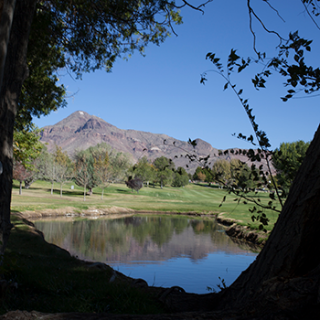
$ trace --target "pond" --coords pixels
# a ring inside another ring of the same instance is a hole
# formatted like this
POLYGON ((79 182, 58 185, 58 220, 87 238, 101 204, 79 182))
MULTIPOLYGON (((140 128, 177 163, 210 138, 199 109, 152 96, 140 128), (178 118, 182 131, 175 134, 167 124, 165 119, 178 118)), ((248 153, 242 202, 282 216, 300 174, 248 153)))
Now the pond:
POLYGON ((112 217, 92 218, 62 218, 51 220, 46 219, 34 221, 36 227, 44 233, 46 241, 53 243, 67 250, 73 255, 85 260, 104 262, 120 272, 133 278, 142 278, 150 285, 163 287, 180 286, 187 292, 198 293, 207 293, 217 289, 224 284, 229 285, 254 261, 257 254, 248 245, 239 245, 225 234, 224 227, 216 223, 213 218, 197 218, 188 216, 154 215, 117 215, 112 217))

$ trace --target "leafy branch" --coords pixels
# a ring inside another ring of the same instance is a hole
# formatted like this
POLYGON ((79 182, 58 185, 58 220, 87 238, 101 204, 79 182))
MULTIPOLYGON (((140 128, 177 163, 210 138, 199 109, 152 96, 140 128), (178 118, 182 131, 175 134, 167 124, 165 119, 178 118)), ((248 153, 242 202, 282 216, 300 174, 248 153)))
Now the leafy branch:
MULTIPOLYGON (((264 131, 260 130, 253 114, 253 109, 249 107, 248 99, 243 99, 243 89, 237 90, 236 85, 231 82, 230 77, 235 68, 239 73, 249 66, 251 62, 251 58, 244 59, 236 54, 236 50, 232 49, 228 57, 227 72, 226 75, 219 58, 216 57, 214 53, 209 53, 206 55, 206 59, 210 60, 216 68, 215 72, 219 74, 226 82, 224 86, 224 90, 230 88, 234 92, 247 115, 254 132, 254 136, 252 135, 246 136, 240 133, 237 136, 238 138, 249 142, 255 146, 258 144, 257 152, 250 148, 248 151, 243 150, 237 151, 237 152, 247 155, 252 162, 259 162, 263 159, 265 160, 268 170, 264 173, 262 164, 259 168, 258 174, 256 171, 256 167, 253 163, 251 170, 257 180, 262 177, 263 182, 267 184, 268 178, 271 179, 272 185, 274 186, 276 196, 271 192, 269 196, 271 200, 267 206, 262 204, 260 199, 256 200, 246 195, 249 191, 244 191, 242 194, 233 187, 229 188, 229 192, 240 196, 239 202, 243 198, 245 203, 248 201, 264 209, 270 209, 279 212, 273 204, 273 201, 277 199, 282 207, 283 207, 282 199, 285 192, 281 192, 277 186, 271 171, 271 163, 272 151, 269 150, 270 146, 269 139, 264 131)), ((267 224, 268 220, 263 212, 255 207, 249 211, 258 213, 258 216, 252 216, 252 220, 259 220, 263 226, 267 224)), ((256 88, 263 88, 265 81, 264 77, 268 77, 271 73, 268 69, 263 72, 263 77, 257 77, 252 80, 256 88)), ((201 77, 200 83, 204 84, 207 81, 205 72, 201 77)), ((224 202, 225 198, 221 201, 224 202)))
MULTIPOLYGON (((208 167, 211 163, 212 162, 208 162, 210 155, 205 156, 201 157, 193 153, 194 154, 190 154, 189 151, 180 146, 177 145, 175 140, 174 142, 172 143, 175 148, 179 149, 185 153, 186 154, 181 154, 180 157, 184 157, 188 159, 189 159, 189 163, 193 162, 197 162, 203 167, 208 167)), ((194 148, 197 146, 197 141, 195 140, 191 140, 189 137, 188 144, 194 148)), ((167 141, 165 138, 163 141, 163 144, 167 145, 167 141)), ((176 156, 175 154, 174 158, 178 158, 177 154, 176 156)), ((186 165, 187 168, 190 166, 186 165)), ((169 160, 172 161, 172 159, 169 160)))

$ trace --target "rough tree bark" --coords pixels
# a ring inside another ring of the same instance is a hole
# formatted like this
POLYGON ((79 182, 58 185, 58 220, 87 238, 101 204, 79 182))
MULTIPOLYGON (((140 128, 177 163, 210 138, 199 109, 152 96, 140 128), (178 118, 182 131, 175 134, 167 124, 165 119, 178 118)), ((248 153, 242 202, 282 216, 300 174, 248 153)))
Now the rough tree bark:
POLYGON ((0 94, 0 160, 3 165, 3 172, 0 176, 0 243, 1 241, 0 253, 3 254, 9 237, 11 227, 10 218, 10 208, 12 184, 13 152, 13 131, 15 118, 17 111, 17 104, 23 81, 27 78, 28 70, 26 61, 29 33, 32 20, 35 9, 36 0, 18 0, 15 6, 9 41, 7 51, 0 94))
POLYGON ((320 307, 320 266, 319 243, 320 215, 320 125, 303 162, 292 185, 289 195, 277 222, 265 246, 253 264, 228 288, 222 292, 218 302, 220 307, 237 308, 245 307, 248 313, 258 309, 263 313, 285 310, 306 310, 320 307))
POLYGON ((5 62, 7 53, 8 45, 10 34, 13 18, 13 16, 16 0, 11 0, 7 1, 1 0, 0 3, 0 58, 0 87, 1 89, 4 72, 5 62))

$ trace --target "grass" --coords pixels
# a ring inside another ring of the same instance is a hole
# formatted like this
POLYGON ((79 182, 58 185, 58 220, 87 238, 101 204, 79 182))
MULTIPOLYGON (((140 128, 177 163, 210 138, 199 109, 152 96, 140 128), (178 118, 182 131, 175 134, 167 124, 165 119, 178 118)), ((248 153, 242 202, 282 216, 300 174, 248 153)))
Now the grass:
MULTIPOLYGON (((210 213, 223 214, 224 217, 237 220, 240 224, 251 225, 252 228, 256 228, 259 223, 252 223, 251 214, 248 209, 252 206, 234 202, 235 196, 229 195, 223 190, 202 185, 189 184, 183 188, 164 187, 162 190, 160 187, 145 187, 140 190, 139 194, 130 190, 123 184, 112 184, 105 190, 103 198, 101 200, 101 188, 95 188, 93 194, 86 197, 85 203, 83 200, 83 189, 75 185, 72 191, 70 182, 63 186, 63 195, 61 199, 60 194, 59 186, 55 184, 53 196, 50 193, 51 184, 44 181, 37 181, 28 189, 23 189, 22 195, 18 195, 19 190, 17 181, 14 183, 11 207, 13 211, 39 211, 45 209, 56 209, 70 207, 79 212, 83 210, 97 208, 106 208, 114 206, 136 210, 159 211, 180 212, 210 213), (226 195, 226 201, 220 206, 222 199, 226 195)), ((269 230, 277 218, 278 214, 271 211, 267 213, 270 220, 269 230)), ((260 198, 262 203, 266 203, 270 200, 267 193, 260 193, 257 195, 252 195, 260 198)))
POLYGON ((108 283, 113 273, 112 269, 108 267, 103 271, 96 268, 90 268, 83 262, 71 256, 65 251, 53 245, 46 243, 33 228, 29 226, 19 217, 13 215, 12 219, 14 226, 4 258, 4 262, 0 270, 1 280, 6 280, 8 285, 6 289, 2 284, 2 295, 0 301, 0 313, 3 314, 10 310, 25 310, 30 311, 35 310, 46 313, 67 312, 103 312, 139 314, 160 313, 164 312, 161 305, 150 296, 121 279, 108 283), (18 283, 18 288, 13 284, 18 283))

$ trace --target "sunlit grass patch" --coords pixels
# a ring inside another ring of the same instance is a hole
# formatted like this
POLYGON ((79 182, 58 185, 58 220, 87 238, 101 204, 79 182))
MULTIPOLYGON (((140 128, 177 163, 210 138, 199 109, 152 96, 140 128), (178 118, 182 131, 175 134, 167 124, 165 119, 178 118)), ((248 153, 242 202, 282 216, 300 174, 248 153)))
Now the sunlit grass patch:
MULTIPOLYGON (((162 190, 159 186, 143 187, 138 194, 130 189, 124 184, 110 184, 104 191, 103 197, 101 200, 101 188, 94 188, 92 196, 86 195, 86 201, 83 201, 83 189, 71 182, 67 183, 63 185, 63 196, 60 198, 60 186, 54 183, 54 192, 51 196, 51 186, 50 182, 38 181, 31 185, 30 189, 23 189, 21 197, 18 194, 18 189, 13 189, 12 202, 12 210, 22 211, 40 211, 46 209, 59 209, 67 207, 74 208, 75 211, 80 212, 84 210, 95 208, 106 208, 114 206, 136 210, 180 212, 211 213, 219 214, 223 212, 226 217, 237 220, 242 223, 251 225, 256 228, 257 223, 253 223, 251 217, 252 215, 249 210, 253 205, 235 201, 235 196, 227 193, 225 190, 201 185, 190 184, 182 188, 174 188, 166 185, 162 190), (220 207, 220 205, 225 195, 226 199, 220 207)), ((259 197, 262 203, 266 203, 270 200, 268 193, 259 192, 258 194, 249 194, 254 198, 259 197)), ((270 228, 277 219, 278 213, 269 210, 267 213, 270 220, 270 228)), ((15 188, 19 185, 16 181, 15 188)))

